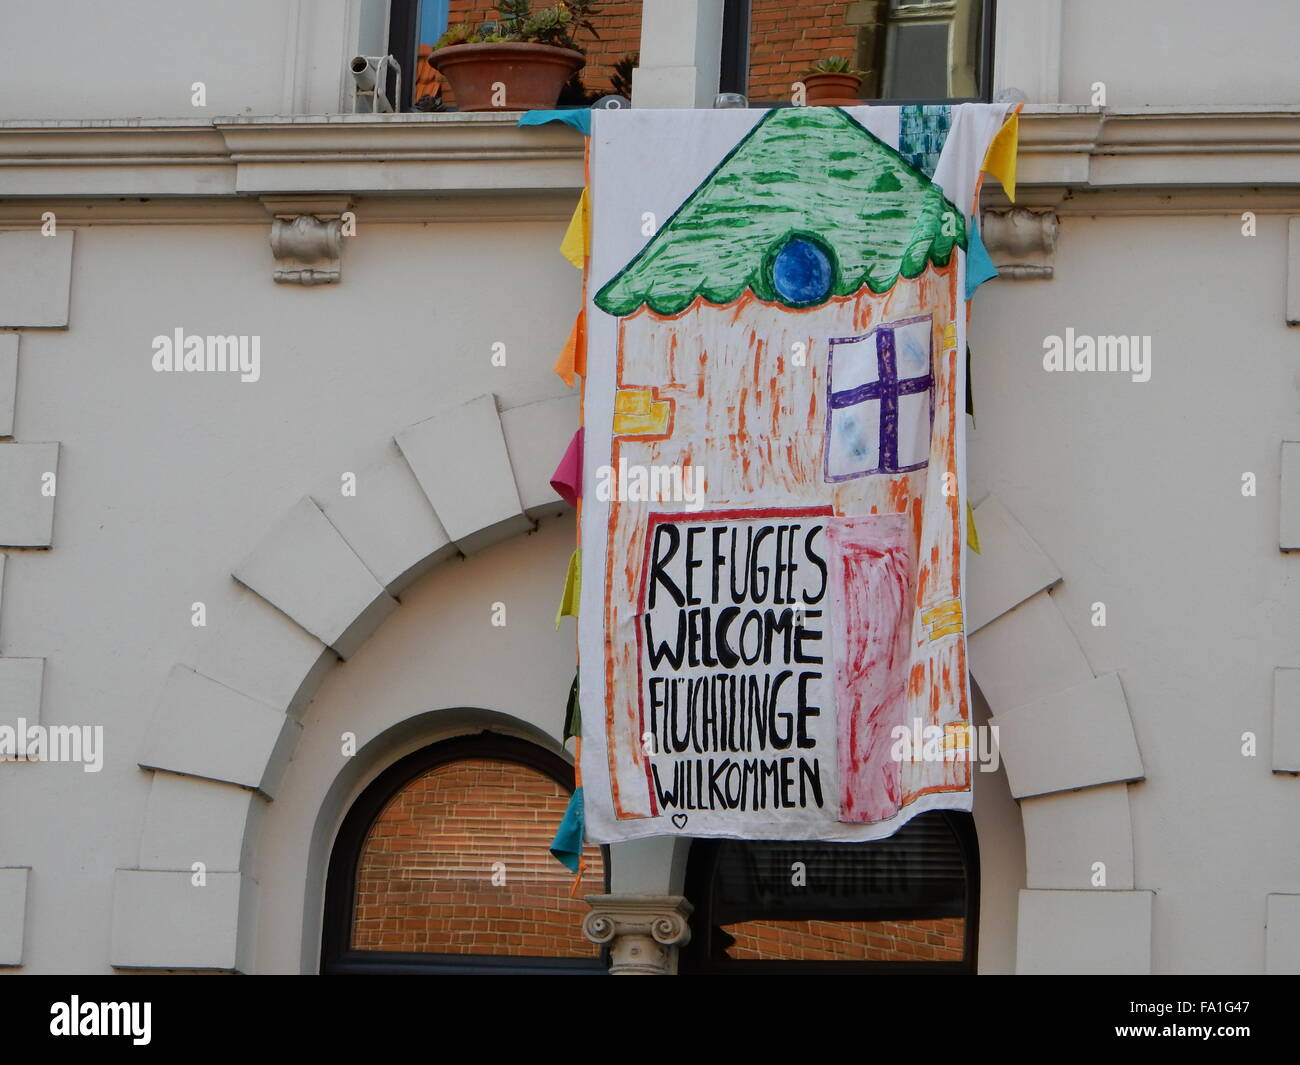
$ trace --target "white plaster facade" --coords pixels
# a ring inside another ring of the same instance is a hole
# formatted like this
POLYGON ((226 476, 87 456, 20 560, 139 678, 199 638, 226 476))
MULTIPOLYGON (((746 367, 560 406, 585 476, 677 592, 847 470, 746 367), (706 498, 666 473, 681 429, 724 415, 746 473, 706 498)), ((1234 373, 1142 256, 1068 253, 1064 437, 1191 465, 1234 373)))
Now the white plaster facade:
MULTIPOLYGON (((146 969, 315 972, 328 847, 349 802, 394 759, 436 739, 489 725, 559 749, 574 637, 552 624, 574 521, 546 482, 576 422, 576 396, 550 371, 579 303, 579 280, 556 250, 583 179, 581 137, 564 128, 517 129, 512 115, 346 116, 345 59, 382 41, 384 4, 354 0, 249 0, 221 5, 134 0, 111 11, 89 3, 4 4, 9 44, 0 72, 0 495, 0 720, 105 726, 103 771, 56 763, 0 763, 0 972, 85 973, 146 969), (276 284, 269 238, 275 217, 335 216, 355 212, 358 234, 343 239, 337 284, 276 284), (175 330, 261 336, 261 378, 152 372, 150 339, 175 330), (86 61, 73 80, 22 41, 56 38, 86 61), (495 601, 509 607, 506 629, 488 625, 495 601), (208 107, 190 107, 191 84, 204 80, 208 107), (189 886, 193 862, 206 863, 208 887, 189 886), (358 756, 340 755, 342 732, 357 734, 358 756), (55 213, 57 236, 38 236, 44 212, 55 213), (347 472, 358 476, 355 499, 338 491, 347 472), (207 627, 191 626, 193 603, 205 603, 207 627)), ((1000 0, 996 87, 1025 94, 1018 206, 1055 214, 1058 225, 991 249, 997 261, 1050 266, 1050 277, 989 283, 974 305, 971 483, 983 553, 970 559, 971 669, 1001 735, 1006 772, 976 776, 976 816, 981 848, 981 972, 1300 972, 1300 781, 1300 598, 1294 573, 1300 473, 1283 442, 1300 439, 1295 322, 1300 301, 1300 76, 1292 54, 1300 20, 1287 0, 1221 5, 1107 0, 1000 0), (1042 341, 1065 330, 1152 336, 1152 379, 1043 372, 1042 341)), ((700 106, 716 86, 718 0, 649 0, 635 105, 700 106)), ((613 848, 613 894, 671 896, 681 893, 687 845, 656 839, 613 848)), ((990 187, 986 210, 1010 206, 990 187)))

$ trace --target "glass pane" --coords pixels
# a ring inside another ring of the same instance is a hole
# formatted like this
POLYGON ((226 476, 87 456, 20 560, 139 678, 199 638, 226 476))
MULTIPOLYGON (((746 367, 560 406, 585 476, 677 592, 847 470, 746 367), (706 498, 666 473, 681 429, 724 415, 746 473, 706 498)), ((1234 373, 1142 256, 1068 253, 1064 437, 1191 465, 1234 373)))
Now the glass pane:
POLYGON ((800 81, 816 61, 833 56, 843 58, 863 76, 858 96, 864 100, 970 99, 980 96, 983 0, 795 0, 752 0, 748 42, 748 97, 754 103, 790 101, 793 83, 800 81))
POLYGON ((891 25, 886 60, 886 97, 893 99, 942 99, 950 96, 948 80, 948 50, 951 27, 945 22, 916 22, 891 25))
POLYGON ((959 962, 963 960, 967 906, 967 870, 961 844, 944 813, 920 814, 888 839, 867 843, 725 841, 718 844, 708 911, 711 915, 711 955, 714 960, 867 961, 959 962))
POLYGON ((736 960, 960 962, 963 958, 965 925, 963 918, 923 921, 861 922, 797 921, 751 921, 724 927, 723 934, 735 941, 725 948, 726 957, 736 960))
POLYGON ((595 957, 599 949, 581 933, 581 921, 589 909, 580 896, 603 891, 603 864, 599 847, 586 848, 586 873, 577 898, 569 897, 574 877, 549 854, 549 846, 569 801, 569 792, 543 773, 517 764, 474 758, 439 766, 418 777, 395 796, 371 827, 359 863, 352 949, 452 954, 564 957, 595 957))
POLYGON ((410 95, 409 102, 413 110, 426 111, 435 110, 440 103, 446 103, 440 99, 444 86, 441 75, 426 62, 433 50, 434 45, 447 29, 449 0, 420 0, 417 25, 417 53, 414 79, 409 91, 410 95))

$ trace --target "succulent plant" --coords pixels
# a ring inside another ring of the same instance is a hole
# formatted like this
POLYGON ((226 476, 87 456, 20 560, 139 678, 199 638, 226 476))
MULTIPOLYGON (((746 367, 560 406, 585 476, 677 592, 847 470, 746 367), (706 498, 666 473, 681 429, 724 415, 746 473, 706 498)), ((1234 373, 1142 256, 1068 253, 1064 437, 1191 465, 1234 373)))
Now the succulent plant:
POLYGON ((583 31, 599 39, 591 18, 600 13, 595 0, 564 0, 536 11, 532 9, 531 0, 499 0, 497 7, 499 18, 496 23, 486 23, 476 29, 465 23, 450 27, 435 44, 435 49, 461 44, 507 42, 534 43, 581 50, 577 43, 578 33, 583 31))
POLYGON ((847 58, 836 56, 829 56, 817 61, 807 72, 805 76, 817 74, 845 74, 861 78, 864 73, 853 68, 847 58))

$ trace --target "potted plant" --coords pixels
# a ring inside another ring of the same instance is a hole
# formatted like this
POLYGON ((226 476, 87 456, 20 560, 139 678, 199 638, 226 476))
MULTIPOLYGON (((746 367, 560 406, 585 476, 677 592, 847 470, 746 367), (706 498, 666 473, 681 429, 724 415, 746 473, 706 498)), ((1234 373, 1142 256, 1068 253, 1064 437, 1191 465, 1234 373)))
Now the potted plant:
POLYGON ((530 0, 502 0, 497 5, 499 20, 474 29, 466 23, 450 28, 437 43, 428 61, 449 80, 459 110, 466 111, 553 109, 564 86, 587 62, 575 39, 582 29, 597 37, 590 18, 598 12, 593 0, 564 0, 533 12, 530 0))
POLYGON ((831 56, 818 61, 804 74, 805 102, 809 105, 851 106, 861 102, 857 97, 863 75, 861 71, 854 70, 846 58, 831 56))

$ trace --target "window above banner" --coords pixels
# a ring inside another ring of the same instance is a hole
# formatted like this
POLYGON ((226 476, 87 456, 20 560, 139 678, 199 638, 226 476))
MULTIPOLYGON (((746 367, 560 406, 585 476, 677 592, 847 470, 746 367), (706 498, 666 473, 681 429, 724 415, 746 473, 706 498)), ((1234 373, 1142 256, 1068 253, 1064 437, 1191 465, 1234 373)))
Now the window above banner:
POLYGON ((829 80, 837 98, 832 101, 936 103, 991 100, 994 0, 860 0, 829 2, 808 0, 726 0, 724 17, 720 91, 747 95, 751 105, 790 103, 802 82, 811 93, 810 74, 829 80))

